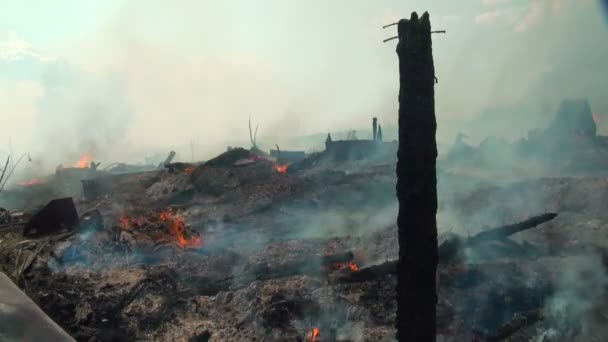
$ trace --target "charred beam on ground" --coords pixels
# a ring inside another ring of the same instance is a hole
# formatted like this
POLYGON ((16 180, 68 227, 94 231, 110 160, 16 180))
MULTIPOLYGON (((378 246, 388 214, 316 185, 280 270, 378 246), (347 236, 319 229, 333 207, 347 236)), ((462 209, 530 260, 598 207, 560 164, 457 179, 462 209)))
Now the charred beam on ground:
MULTIPOLYGON (((521 231, 534 228, 557 217, 556 213, 549 213, 530 218, 530 219, 517 223, 494 228, 476 235, 468 239, 451 239, 441 244, 438 248, 439 264, 445 264, 449 263, 461 252, 466 248, 473 247, 480 244, 494 240, 501 240, 511 235, 521 231)), ((398 260, 392 260, 384 263, 362 268, 357 272, 344 275, 338 279, 342 282, 361 282, 379 279, 388 275, 397 273, 398 260)))

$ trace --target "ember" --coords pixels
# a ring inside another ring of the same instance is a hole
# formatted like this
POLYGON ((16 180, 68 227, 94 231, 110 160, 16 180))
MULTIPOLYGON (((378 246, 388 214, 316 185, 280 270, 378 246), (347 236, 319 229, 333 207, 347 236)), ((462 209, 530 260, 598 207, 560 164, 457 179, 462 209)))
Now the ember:
POLYGON ((145 223, 145 219, 141 216, 136 218, 124 216, 119 217, 119 225, 122 229, 127 230, 132 230, 132 229, 141 227, 145 223))
POLYGON ((190 166, 186 168, 185 169, 184 171, 189 174, 192 174, 194 171, 195 167, 194 166, 190 166))
POLYGON ((287 173, 287 171, 288 165, 286 164, 282 165, 276 164, 274 166, 275 170, 279 173, 283 173, 283 174, 287 173))
POLYGON ((344 269, 348 269, 352 272, 357 272, 359 269, 359 265, 351 261, 347 265, 346 263, 342 263, 334 264, 334 268, 340 270, 344 269))
POLYGON ((201 246, 201 238, 198 236, 190 237, 186 237, 186 226, 183 218, 173 214, 170 210, 166 210, 160 214, 160 221, 169 224, 169 232, 174 235, 179 246, 183 248, 195 248, 201 246))
POLYGON ((24 181, 16 183, 21 186, 33 186, 38 185, 45 184, 45 181, 38 179, 31 179, 33 180, 24 181))
POLYGON ((82 155, 78 161, 74 166, 74 167, 79 168, 85 168, 89 167, 90 164, 93 159, 92 155, 88 153, 82 155))
POLYGON ((312 329, 309 341, 312 342, 316 342, 320 341, 318 339, 320 333, 320 329, 315 327, 315 328, 312 329))

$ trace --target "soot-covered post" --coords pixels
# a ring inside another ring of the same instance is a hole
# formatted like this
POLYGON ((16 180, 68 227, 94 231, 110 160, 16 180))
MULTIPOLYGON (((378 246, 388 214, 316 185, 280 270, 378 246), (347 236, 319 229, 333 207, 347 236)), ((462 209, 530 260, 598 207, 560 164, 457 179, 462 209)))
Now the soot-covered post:
POLYGON ((436 121, 434 105, 434 67, 432 51, 430 16, 426 12, 420 17, 414 12, 409 20, 403 19, 398 22, 398 39, 397 52, 399 59, 400 90, 399 95, 399 143, 397 167, 397 196, 399 201, 398 224, 399 256, 397 288, 397 320, 396 324, 398 341, 419 342, 436 341, 436 273, 438 261, 436 215, 437 209, 436 148, 436 121))

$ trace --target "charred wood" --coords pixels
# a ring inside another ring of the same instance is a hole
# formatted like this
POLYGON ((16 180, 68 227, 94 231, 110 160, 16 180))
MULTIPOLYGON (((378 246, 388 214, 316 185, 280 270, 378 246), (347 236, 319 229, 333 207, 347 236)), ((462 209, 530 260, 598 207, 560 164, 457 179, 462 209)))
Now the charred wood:
POLYGON ((513 234, 526 230, 534 228, 557 217, 558 213, 549 213, 541 215, 535 216, 524 221, 491 229, 477 234, 471 237, 466 239, 459 237, 447 240, 439 246, 439 263, 447 263, 451 261, 461 252, 465 249, 473 247, 480 244, 495 240, 502 240, 513 234))
POLYGON ((524 221, 517 223, 503 226, 479 233, 468 239, 468 244, 474 244, 504 238, 519 232, 533 228, 539 225, 554 219, 559 215, 556 213, 546 213, 546 214, 535 216, 524 221))
MULTIPOLYGON (((440 245, 438 249, 439 259, 439 264, 447 264, 454 260, 465 248, 469 248, 479 244, 496 240, 504 241, 507 236, 518 232, 536 227, 541 224, 551 220, 558 215, 554 213, 549 213, 530 218, 530 219, 517 223, 491 229, 485 232, 480 233, 468 239, 459 238, 450 239, 440 245)), ((378 279, 386 276, 389 274, 396 274, 397 268, 398 260, 392 260, 384 263, 363 268, 356 272, 344 275, 337 280, 343 282, 361 282, 378 279)), ((509 243, 516 243, 508 239, 509 243)), ((517 245, 519 249, 525 247, 517 245)))
POLYGON ((536 309, 527 312, 515 314, 513 318, 507 322, 494 332, 476 332, 477 338, 478 341, 493 342, 497 342, 502 341, 511 336, 521 329, 533 324, 543 319, 543 314, 542 309, 536 309))

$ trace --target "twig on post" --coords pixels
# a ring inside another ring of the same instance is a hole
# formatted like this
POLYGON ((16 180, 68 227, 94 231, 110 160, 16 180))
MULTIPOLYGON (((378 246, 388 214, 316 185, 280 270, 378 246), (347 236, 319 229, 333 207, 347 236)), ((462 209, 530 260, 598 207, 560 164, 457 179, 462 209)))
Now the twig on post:
POLYGON ((392 40, 399 38, 398 36, 393 36, 395 37, 386 38, 388 39, 383 40, 384 43, 389 41, 392 40))

